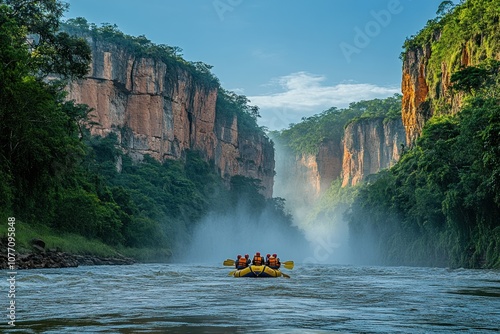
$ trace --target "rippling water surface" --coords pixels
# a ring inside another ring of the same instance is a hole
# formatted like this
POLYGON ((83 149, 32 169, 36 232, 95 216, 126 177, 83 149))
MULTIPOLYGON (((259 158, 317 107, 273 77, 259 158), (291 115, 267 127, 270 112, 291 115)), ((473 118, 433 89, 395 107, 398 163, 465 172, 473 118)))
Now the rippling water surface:
POLYGON ((16 327, 12 330, 3 323, 2 330, 11 333, 250 333, 453 333, 461 332, 480 333, 498 332, 500 325, 500 271, 491 271, 396 267, 364 267, 327 265, 303 266, 297 263, 292 271, 283 270, 292 278, 235 278, 226 276, 231 269, 218 265, 143 264, 128 266, 105 266, 19 271, 17 277, 16 312, 16 327))

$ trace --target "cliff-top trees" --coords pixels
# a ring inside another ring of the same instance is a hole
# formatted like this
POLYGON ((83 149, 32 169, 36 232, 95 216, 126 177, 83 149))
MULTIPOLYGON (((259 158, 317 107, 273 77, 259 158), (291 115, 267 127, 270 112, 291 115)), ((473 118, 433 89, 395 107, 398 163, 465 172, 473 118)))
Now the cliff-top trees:
POLYGON ((218 88, 220 84, 219 80, 211 71, 212 66, 199 61, 194 62, 185 60, 182 56, 182 48, 175 46, 171 46, 164 44, 156 44, 152 42, 143 35, 136 37, 125 34, 119 30, 117 24, 104 23, 99 27, 95 24, 87 22, 85 18, 80 17, 73 19, 69 19, 60 25, 62 30, 66 31, 72 35, 81 36, 92 37, 101 41, 113 44, 121 47, 125 50, 139 57, 150 58, 161 61, 170 66, 180 68, 191 74, 195 79, 197 83, 209 88, 218 88))

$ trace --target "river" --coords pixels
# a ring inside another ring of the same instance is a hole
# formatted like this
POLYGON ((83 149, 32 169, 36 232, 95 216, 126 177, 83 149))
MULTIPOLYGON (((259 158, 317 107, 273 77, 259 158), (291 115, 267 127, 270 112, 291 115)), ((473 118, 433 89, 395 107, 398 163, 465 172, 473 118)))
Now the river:
POLYGON ((498 332, 500 324, 500 271, 432 268, 351 266, 343 265, 315 265, 303 266, 297 262, 293 270, 282 269, 292 278, 235 278, 226 276, 231 269, 215 263, 211 265, 175 264, 141 264, 126 266, 84 266, 76 268, 31 270, 19 271, 16 278, 16 327, 9 327, 6 319, 0 328, 6 333, 455 333, 459 332, 482 333, 498 332))

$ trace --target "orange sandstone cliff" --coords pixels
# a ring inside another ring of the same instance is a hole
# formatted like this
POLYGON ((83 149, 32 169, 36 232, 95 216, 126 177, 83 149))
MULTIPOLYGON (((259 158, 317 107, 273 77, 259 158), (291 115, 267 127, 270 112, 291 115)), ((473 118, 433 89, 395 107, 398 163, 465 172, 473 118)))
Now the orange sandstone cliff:
POLYGON ((277 142, 276 167, 277 178, 276 183, 276 188, 279 188, 281 192, 278 196, 289 197, 294 194, 302 197, 306 203, 317 198, 328 189, 333 181, 341 176, 342 170, 342 143, 329 140, 322 143, 319 148, 318 152, 315 154, 295 153, 290 149, 277 142))
POLYGON ((364 180, 370 175, 392 166, 398 161, 406 144, 406 134, 401 119, 390 119, 378 118, 366 118, 353 121, 345 128, 343 138, 337 142, 330 140, 321 143, 317 154, 296 153, 277 142, 277 149, 276 170, 277 174, 276 187, 281 192, 277 196, 289 197, 295 193, 301 196, 305 205, 316 199, 329 188, 332 182, 337 179, 341 179, 343 187, 348 186, 353 186, 364 180))
POLYGON ((236 116, 229 119, 221 117, 216 113, 217 88, 207 86, 199 82, 187 71, 178 66, 168 65, 155 59, 139 57, 112 43, 93 39, 89 40, 92 51, 92 62, 87 78, 71 83, 68 89, 68 98, 87 105, 93 109, 91 131, 93 135, 105 136, 112 132, 116 134, 123 149, 137 161, 147 154, 160 161, 167 159, 181 159, 186 150, 198 150, 207 161, 212 161, 223 179, 227 181, 234 175, 240 175, 261 180, 264 196, 272 197, 274 170, 274 151, 272 142, 262 133, 240 133, 236 116))
POLYGON ((452 47, 446 47, 447 42, 440 32, 436 31, 432 36, 431 42, 421 46, 414 46, 406 50, 403 56, 402 81, 402 117, 408 144, 412 145, 420 135, 425 124, 431 117, 437 113, 445 114, 449 113, 454 114, 459 110, 462 104, 464 95, 451 89, 451 78, 452 74, 462 68, 470 66, 476 66, 488 58, 500 60, 500 49, 491 46, 496 44, 487 39, 494 38, 487 35, 479 35, 452 47), (440 47, 446 50, 434 55, 433 51, 438 43, 446 44, 440 47))
POLYGON ((429 109, 429 105, 424 103, 428 97, 429 89, 426 79, 427 62, 431 52, 430 47, 418 48, 407 52, 403 65, 402 86, 402 119, 406 133, 406 142, 413 143, 419 135, 425 122, 430 118, 431 112, 429 109))
POLYGON ((353 186, 364 180, 370 175, 375 174, 382 170, 393 166, 399 159, 406 142, 405 138, 406 134, 401 119, 389 120, 384 120, 384 118, 370 118, 355 121, 346 126, 344 135, 343 150, 342 186, 353 186))

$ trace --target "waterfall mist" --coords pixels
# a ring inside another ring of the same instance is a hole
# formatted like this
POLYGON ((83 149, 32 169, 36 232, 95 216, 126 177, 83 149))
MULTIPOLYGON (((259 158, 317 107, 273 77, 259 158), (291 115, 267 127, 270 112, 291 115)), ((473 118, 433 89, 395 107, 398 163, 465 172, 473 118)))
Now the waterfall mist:
POLYGON ((348 264, 353 262, 349 246, 349 231, 348 224, 344 217, 344 213, 348 207, 344 204, 328 207, 320 206, 320 197, 311 181, 307 176, 308 172, 305 167, 298 167, 295 155, 291 150, 281 145, 275 145, 276 169, 274 196, 286 198, 286 207, 293 215, 294 223, 302 232, 308 241, 311 255, 302 262, 313 263, 348 264))
POLYGON ((236 255, 242 255, 249 254, 251 258, 258 251, 264 258, 267 253, 277 253, 282 261, 292 260, 300 262, 311 254, 309 246, 302 233, 296 228, 285 223, 282 217, 276 217, 272 210, 265 209, 261 214, 256 215, 248 204, 243 201, 230 213, 209 213, 196 227, 191 241, 188 247, 184 248, 177 260, 181 262, 209 263, 220 264, 227 258, 236 259, 236 255))
POLYGON ((293 260, 298 263, 352 264, 356 262, 349 246, 349 229, 344 214, 348 207, 346 204, 320 206, 320 197, 316 194, 313 186, 305 176, 304 170, 298 170, 294 155, 284 149, 279 145, 275 145, 276 172, 273 196, 286 199, 285 209, 293 216, 293 226, 289 225, 281 216, 277 216, 274 210, 266 209, 259 214, 245 201, 240 201, 236 208, 226 213, 211 212, 198 223, 189 242, 180 246, 175 260, 181 262, 221 264, 226 258, 235 259, 237 255, 249 254, 251 258, 257 251, 263 255, 276 252, 282 261, 293 260))

